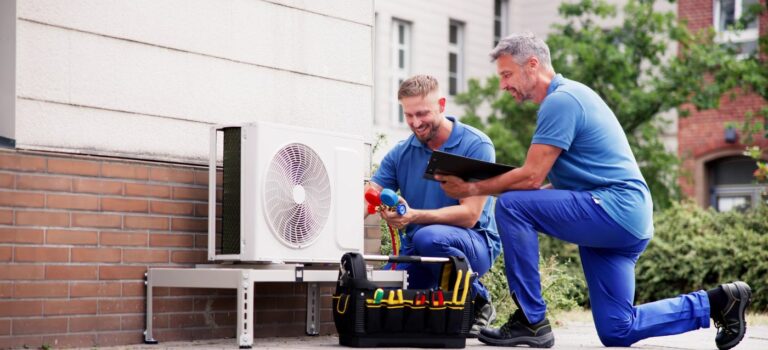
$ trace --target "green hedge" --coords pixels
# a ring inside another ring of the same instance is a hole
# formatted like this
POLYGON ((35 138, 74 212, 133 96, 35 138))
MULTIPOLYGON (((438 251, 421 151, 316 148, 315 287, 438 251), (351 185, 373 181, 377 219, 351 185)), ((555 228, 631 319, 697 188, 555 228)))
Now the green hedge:
POLYGON ((709 289, 721 283, 742 280, 750 284, 753 292, 751 311, 768 311, 768 215, 768 206, 763 206, 743 212, 733 211, 720 213, 710 209, 706 210, 691 203, 677 204, 669 209, 655 215, 655 236, 636 266, 637 282, 637 302, 641 303, 669 297, 699 289, 709 289))
MULTIPOLYGON (((692 203, 687 202, 673 205, 665 210, 654 214, 655 235, 636 265, 636 305, 702 289, 708 289, 718 285, 736 280, 743 280, 749 283, 753 291, 751 311, 768 311, 768 206, 763 206, 743 212, 734 211, 722 213, 709 209, 703 209, 692 203)), ((559 261, 575 261, 567 267, 573 275, 578 277, 580 286, 585 284, 576 246, 540 234, 541 255, 545 257, 556 256, 559 261)), ((580 305, 588 306, 586 291, 579 300, 580 305)))

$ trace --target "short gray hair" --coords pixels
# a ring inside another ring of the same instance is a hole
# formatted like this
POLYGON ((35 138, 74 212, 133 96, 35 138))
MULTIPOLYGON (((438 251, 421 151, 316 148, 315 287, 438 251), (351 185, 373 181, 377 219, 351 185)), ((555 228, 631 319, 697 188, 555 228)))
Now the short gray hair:
POLYGON ((497 60, 502 55, 509 55, 520 65, 524 64, 531 56, 535 56, 544 67, 552 68, 549 48, 545 42, 529 32, 519 34, 512 34, 500 40, 497 45, 490 54, 492 62, 497 60))

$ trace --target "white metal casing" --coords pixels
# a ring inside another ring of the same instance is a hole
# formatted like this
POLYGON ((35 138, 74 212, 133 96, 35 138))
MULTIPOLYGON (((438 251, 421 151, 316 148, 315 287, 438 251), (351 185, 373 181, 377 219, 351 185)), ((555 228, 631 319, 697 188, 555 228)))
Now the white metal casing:
MULTIPOLYGON (((216 254, 215 245, 215 185, 209 192, 209 241, 208 252, 209 260, 219 260, 261 262, 322 262, 337 263, 345 252, 363 252, 363 202, 362 198, 364 171, 363 159, 364 143, 362 137, 265 122, 257 122, 236 126, 241 128, 240 240, 240 254, 216 254), (291 247, 276 237, 265 216, 268 203, 263 199, 264 183, 272 159, 281 148, 294 143, 307 146, 318 155, 326 169, 330 183, 331 199, 329 216, 317 237, 306 246, 291 247)), ((211 164, 215 164, 218 132, 225 126, 213 126, 211 130, 211 164)), ((209 184, 215 184, 215 169, 209 175, 209 184)))

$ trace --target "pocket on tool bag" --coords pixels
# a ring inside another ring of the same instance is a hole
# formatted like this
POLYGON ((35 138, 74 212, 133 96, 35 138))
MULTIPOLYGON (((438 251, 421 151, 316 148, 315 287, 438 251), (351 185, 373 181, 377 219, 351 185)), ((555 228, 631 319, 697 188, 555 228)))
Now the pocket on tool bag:
POLYGON ((427 305, 405 305, 404 311, 404 315, 405 321, 403 326, 406 331, 416 333, 420 333, 425 331, 425 325, 426 315, 428 312, 427 305))
POLYGON ((462 305, 458 306, 446 306, 446 328, 445 332, 448 334, 458 334, 462 332, 462 327, 464 319, 465 309, 466 308, 462 305))
POLYGON ((337 331, 341 334, 352 333, 354 329, 354 302, 349 294, 342 293, 337 295, 332 295, 332 303, 334 322, 337 328, 337 331))
POLYGON ((446 306, 433 306, 429 305, 427 312, 427 331, 434 333, 445 333, 446 323, 446 306))
POLYGON ((405 309, 403 304, 397 304, 393 305, 387 305, 382 309, 384 314, 384 322, 383 326, 385 331, 394 332, 399 332, 403 330, 404 316, 404 309, 405 309))
POLYGON ((373 304, 365 303, 365 329, 366 333, 374 333, 381 332, 383 328, 382 325, 382 318, 383 308, 382 304, 373 304))

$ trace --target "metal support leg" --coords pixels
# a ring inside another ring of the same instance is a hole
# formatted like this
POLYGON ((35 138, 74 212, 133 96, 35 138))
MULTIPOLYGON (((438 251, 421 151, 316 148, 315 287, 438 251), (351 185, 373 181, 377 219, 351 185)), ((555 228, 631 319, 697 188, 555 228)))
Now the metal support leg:
POLYGON ((153 339, 152 331, 153 327, 152 320, 153 322, 153 285, 148 275, 149 273, 148 271, 145 275, 146 301, 146 327, 144 333, 144 344, 158 344, 157 340, 153 339))
POLYGON ((240 349, 248 349, 252 348, 253 342, 253 321, 254 317, 253 312, 253 287, 254 283, 250 276, 249 271, 242 271, 242 281, 238 287, 237 294, 238 319, 237 326, 237 337, 240 349))
POLYGON ((308 283, 307 296, 306 334, 311 335, 318 335, 319 331, 320 303, 320 292, 319 283, 316 282, 312 283, 308 283))

